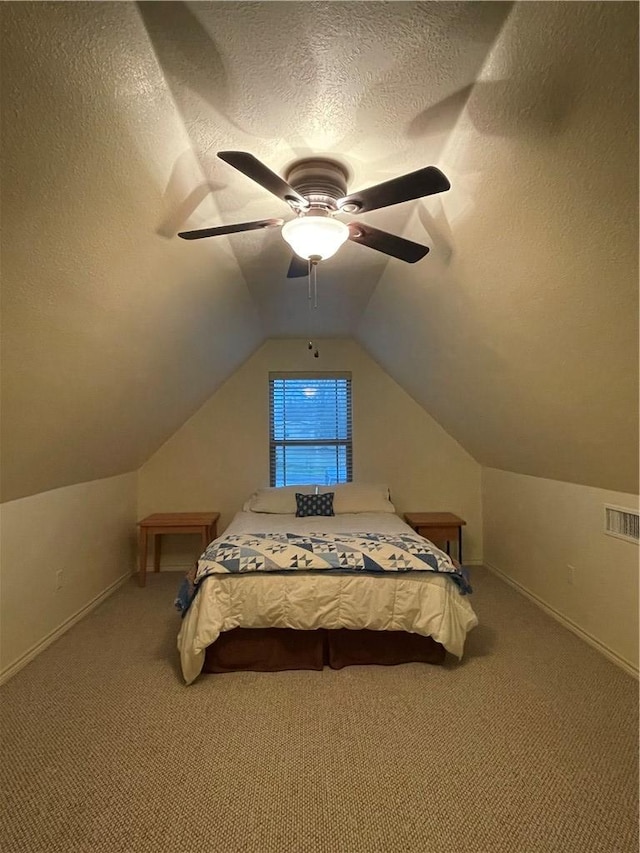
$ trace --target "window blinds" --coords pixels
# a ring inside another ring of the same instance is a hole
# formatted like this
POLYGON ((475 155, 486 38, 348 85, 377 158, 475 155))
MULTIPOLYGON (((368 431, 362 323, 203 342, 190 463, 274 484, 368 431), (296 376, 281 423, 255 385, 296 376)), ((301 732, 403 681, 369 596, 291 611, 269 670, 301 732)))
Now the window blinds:
POLYGON ((351 374, 316 374, 307 375, 297 374, 270 374, 270 477, 272 486, 315 484, 326 485, 352 481, 351 374))

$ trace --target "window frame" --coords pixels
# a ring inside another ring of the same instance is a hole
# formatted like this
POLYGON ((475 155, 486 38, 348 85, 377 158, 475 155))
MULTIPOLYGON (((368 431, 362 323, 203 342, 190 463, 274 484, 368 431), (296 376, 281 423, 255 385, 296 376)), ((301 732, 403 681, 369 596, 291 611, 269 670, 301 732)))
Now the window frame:
MULTIPOLYGON (((269 481, 271 487, 275 487, 277 470, 276 459, 277 448, 284 447, 345 447, 346 453, 346 479, 339 482, 353 482, 353 419, 352 376, 351 372, 339 371, 301 371, 299 372, 269 372, 268 379, 269 413, 269 481), (338 438, 322 439, 275 439, 274 434, 274 408, 275 382, 289 380, 303 381, 336 380, 346 380, 347 420, 347 438, 343 439, 338 438)), ((296 485, 286 483, 282 485, 296 485)))

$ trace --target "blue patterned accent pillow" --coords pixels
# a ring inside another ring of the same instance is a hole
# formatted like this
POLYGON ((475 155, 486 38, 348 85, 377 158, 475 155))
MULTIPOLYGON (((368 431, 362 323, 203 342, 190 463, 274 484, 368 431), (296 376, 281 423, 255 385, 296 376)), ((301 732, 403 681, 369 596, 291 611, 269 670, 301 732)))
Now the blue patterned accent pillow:
POLYGON ((321 516, 334 516, 333 504, 334 492, 320 494, 306 494, 296 493, 296 502, 297 506, 296 517, 321 516))

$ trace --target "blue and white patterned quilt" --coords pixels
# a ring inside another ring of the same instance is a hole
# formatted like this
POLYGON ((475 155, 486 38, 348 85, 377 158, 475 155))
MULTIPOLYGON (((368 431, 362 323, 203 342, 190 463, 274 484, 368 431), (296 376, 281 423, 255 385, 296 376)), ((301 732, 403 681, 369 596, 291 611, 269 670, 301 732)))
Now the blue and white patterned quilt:
POLYGON ((241 574, 249 572, 317 571, 345 573, 369 573, 425 571, 445 574, 456 584, 463 595, 472 591, 464 569, 458 569, 447 555, 431 546, 427 540, 414 534, 326 533, 301 534, 293 533, 243 533, 221 537, 210 544, 200 558, 197 569, 187 575, 181 587, 175 603, 178 610, 185 614, 194 598, 203 579, 213 574, 241 574))

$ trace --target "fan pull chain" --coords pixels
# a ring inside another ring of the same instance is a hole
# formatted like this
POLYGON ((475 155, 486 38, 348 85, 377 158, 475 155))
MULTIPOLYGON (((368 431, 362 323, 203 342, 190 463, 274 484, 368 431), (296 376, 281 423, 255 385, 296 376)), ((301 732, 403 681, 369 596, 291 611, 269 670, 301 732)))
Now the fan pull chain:
POLYGON ((317 269, 318 263, 321 259, 321 256, 317 255, 310 255, 308 261, 309 290, 308 297, 311 301, 311 290, 313 285, 314 308, 318 308, 317 291, 317 269))
MULTIPOLYGON (((311 310, 312 305, 311 300, 313 288, 313 307, 317 309, 318 305, 317 292, 317 266, 322 257, 313 255, 308 258, 308 299, 309 309, 311 310)), ((314 358, 319 358, 319 351, 316 346, 313 354, 314 358)), ((307 349, 312 350, 314 347, 313 341, 309 340, 307 349)))
POLYGON ((313 279, 314 301, 314 308, 318 308, 317 291, 317 263, 313 263, 313 279))

